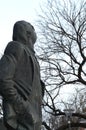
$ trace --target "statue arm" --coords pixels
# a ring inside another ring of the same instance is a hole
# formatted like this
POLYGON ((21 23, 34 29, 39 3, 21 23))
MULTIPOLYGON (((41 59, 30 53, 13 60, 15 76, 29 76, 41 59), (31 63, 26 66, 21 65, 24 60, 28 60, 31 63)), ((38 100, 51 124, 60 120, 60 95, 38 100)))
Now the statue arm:
POLYGON ((17 100, 18 103, 18 99, 19 101, 21 97, 19 95, 17 91, 14 87, 14 82, 13 80, 14 76, 17 63, 17 62, 19 59, 22 53, 22 51, 21 47, 14 42, 10 43, 9 43, 6 48, 4 54, 1 59, 0 62, 0 93, 3 97, 3 98, 9 102, 14 104, 17 100))
POLYGON ((23 49, 22 48, 21 46, 14 42, 10 43, 9 43, 5 50, 4 54, 1 59, 0 62, 0 95, 2 95, 2 96, 8 103, 12 104, 13 107, 16 113, 25 114, 27 106, 27 104, 24 100, 23 97, 21 97, 17 90, 14 86, 14 84, 15 84, 13 80, 14 76, 17 63, 20 58, 21 58, 23 49))

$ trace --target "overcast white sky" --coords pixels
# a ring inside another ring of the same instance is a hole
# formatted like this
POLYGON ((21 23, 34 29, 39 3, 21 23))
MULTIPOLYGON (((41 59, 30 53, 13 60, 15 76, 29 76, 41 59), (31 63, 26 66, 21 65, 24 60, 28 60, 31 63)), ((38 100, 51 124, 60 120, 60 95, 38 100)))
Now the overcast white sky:
POLYGON ((9 41, 11 41, 12 37, 11 39, 12 35, 12 31, 14 23, 19 20, 25 20, 32 23, 34 26, 34 22, 36 18, 37 14, 36 10, 39 10, 40 8, 40 4, 41 4, 43 0, 0 0, 0 56, 2 52, 3 54, 3 51, 9 41))

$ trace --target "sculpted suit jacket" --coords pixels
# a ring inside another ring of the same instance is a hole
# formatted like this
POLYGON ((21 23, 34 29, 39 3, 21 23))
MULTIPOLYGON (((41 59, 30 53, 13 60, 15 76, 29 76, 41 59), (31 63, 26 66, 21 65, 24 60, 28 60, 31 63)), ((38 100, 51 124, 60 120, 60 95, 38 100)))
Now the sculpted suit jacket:
POLYGON ((39 65, 36 58, 34 54, 34 51, 29 49, 26 45, 20 44, 22 43, 15 41, 13 41, 9 43, 6 48, 4 54, 1 59, 0 62, 0 94, 2 95, 3 99, 3 106, 4 120, 6 124, 8 124, 14 128, 18 128, 18 130, 31 130, 35 129, 40 130, 41 118, 41 110, 42 94, 43 88, 42 84, 43 84, 41 80, 40 81, 40 76, 39 65), (37 129, 36 127, 37 125, 37 129))

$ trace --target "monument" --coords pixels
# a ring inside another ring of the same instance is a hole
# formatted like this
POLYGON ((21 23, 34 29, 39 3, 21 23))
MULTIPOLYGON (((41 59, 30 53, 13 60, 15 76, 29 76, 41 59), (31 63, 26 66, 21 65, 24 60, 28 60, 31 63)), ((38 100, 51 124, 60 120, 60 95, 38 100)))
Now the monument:
POLYGON ((3 117, 4 123, 7 129, 8 130, 40 130, 41 128, 41 122, 42 118, 41 107, 42 99, 44 92, 44 83, 41 81, 40 76, 40 69, 39 64, 36 58, 34 49, 34 45, 36 41, 37 38, 35 30, 33 26, 29 23, 25 21, 19 21, 15 23, 13 29, 13 34, 12 41, 8 43, 6 47, 3 55, 0 61, 0 94, 3 98, 3 117))

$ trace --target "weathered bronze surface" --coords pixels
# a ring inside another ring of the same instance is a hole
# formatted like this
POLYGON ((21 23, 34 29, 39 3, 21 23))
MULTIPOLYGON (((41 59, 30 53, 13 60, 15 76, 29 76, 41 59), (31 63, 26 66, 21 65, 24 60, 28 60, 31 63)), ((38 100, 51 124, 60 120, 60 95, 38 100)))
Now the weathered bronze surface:
POLYGON ((2 95, 3 99, 3 106, 4 118, 4 122, 6 126, 8 129, 9 130, 8 126, 18 130, 40 130, 41 128, 41 120, 42 116, 41 111, 42 93, 44 93, 44 85, 42 81, 40 79, 40 69, 39 64, 35 56, 34 47, 34 45, 36 41, 36 35, 34 27, 29 23, 25 21, 19 21, 14 24, 13 33, 13 40, 10 42, 8 44, 0 61, 0 94, 2 95))

